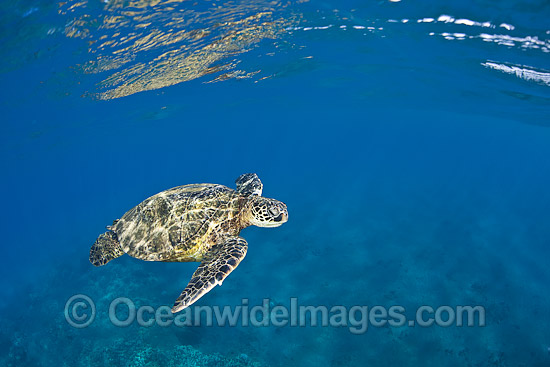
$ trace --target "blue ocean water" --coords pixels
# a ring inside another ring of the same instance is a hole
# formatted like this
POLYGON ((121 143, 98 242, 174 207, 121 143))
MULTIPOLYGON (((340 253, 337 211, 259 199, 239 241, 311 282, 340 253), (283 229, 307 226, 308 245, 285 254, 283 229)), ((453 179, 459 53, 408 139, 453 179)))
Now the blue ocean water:
POLYGON ((550 88, 550 4, 545 1, 447 1, 443 3, 400 1, 359 2, 295 1, 81 1, 51 2, 25 0, 3 2, 0 16, 1 156, 3 207, 1 218, 3 265, 0 269, 0 365, 12 366, 550 366, 550 270, 550 88), (124 296, 139 306, 171 306, 191 277, 198 264, 146 262, 124 256, 98 269, 88 262, 89 248, 110 223, 147 197, 177 185, 208 182, 234 187, 234 180, 244 172, 257 172, 264 185, 264 195, 286 202, 290 220, 278 229, 250 227, 240 233, 250 243, 246 258, 229 277, 195 304, 201 306, 261 305, 264 298, 284 307, 296 299, 300 305, 352 308, 401 306, 410 320, 420 306, 481 306, 485 311, 485 326, 372 326, 358 334, 343 325, 229 326, 115 326, 108 317, 111 301, 124 296), (66 317, 66 302, 74 295, 86 295, 96 304, 96 318, 87 328, 72 327, 66 317))

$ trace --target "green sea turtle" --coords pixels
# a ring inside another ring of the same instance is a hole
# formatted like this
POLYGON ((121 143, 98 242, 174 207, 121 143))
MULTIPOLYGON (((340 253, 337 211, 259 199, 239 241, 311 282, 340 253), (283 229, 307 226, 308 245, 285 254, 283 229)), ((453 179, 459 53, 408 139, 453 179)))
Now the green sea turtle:
POLYGON ((245 256, 247 251, 247 243, 239 234, 241 230, 251 225, 262 227, 278 227, 288 220, 287 205, 277 200, 261 197, 263 185, 256 174, 242 174, 236 181, 236 191, 222 185, 212 184, 194 184, 176 187, 159 193, 147 199, 127 212, 111 226, 107 227, 108 231, 100 235, 91 248, 90 253, 90 262, 96 266, 101 266, 126 253, 133 257, 148 261, 183 262, 201 262, 187 286, 175 302, 171 312, 177 312, 189 306, 217 285, 221 285, 224 279, 235 269, 245 256))

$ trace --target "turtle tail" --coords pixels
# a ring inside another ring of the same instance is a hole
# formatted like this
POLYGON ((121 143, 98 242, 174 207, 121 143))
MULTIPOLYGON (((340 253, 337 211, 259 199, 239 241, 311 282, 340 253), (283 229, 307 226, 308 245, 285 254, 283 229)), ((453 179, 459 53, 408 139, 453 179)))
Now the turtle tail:
POLYGON ((90 262, 95 266, 100 266, 104 265, 110 261, 124 254, 124 252, 118 240, 116 233, 112 231, 107 231, 99 236, 91 248, 90 253, 90 262))

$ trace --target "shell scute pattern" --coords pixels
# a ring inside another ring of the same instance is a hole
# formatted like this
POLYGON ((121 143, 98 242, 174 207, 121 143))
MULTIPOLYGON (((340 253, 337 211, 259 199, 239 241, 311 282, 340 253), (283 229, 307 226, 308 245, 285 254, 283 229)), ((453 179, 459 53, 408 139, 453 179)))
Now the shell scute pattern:
POLYGON ((158 194, 147 199, 129 211, 116 223, 115 230, 119 236, 120 243, 125 252, 137 258, 153 261, 200 261, 203 255, 217 238, 228 234, 235 235, 230 230, 234 225, 239 208, 238 199, 239 195, 234 191, 222 185, 200 184, 193 184, 174 188, 158 194))

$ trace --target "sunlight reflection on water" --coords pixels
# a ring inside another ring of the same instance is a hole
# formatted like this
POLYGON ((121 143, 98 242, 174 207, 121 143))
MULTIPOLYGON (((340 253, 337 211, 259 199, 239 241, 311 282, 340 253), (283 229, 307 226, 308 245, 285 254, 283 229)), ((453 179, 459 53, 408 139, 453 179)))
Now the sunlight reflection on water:
POLYGON ((77 37, 88 41, 91 60, 81 67, 85 73, 111 72, 99 85, 100 92, 95 95, 100 99, 110 99, 127 96, 142 91, 158 89, 218 72, 216 80, 250 77, 259 71, 246 71, 237 69, 240 60, 234 56, 247 52, 264 39, 276 39, 284 33, 286 28, 294 22, 293 17, 284 13, 289 4, 276 1, 228 1, 221 3, 206 1, 193 2, 181 0, 142 0, 130 2, 116 0, 103 2, 102 9, 87 1, 73 1, 61 4, 60 13, 72 15, 72 20, 67 23, 64 32, 67 37, 77 37))
MULTIPOLYGON (((109 0, 99 3, 84 0, 60 3, 59 13, 69 17, 63 33, 69 38, 80 38, 88 42, 90 59, 80 67, 81 72, 101 74, 102 80, 90 94, 104 100, 122 97, 143 91, 154 90, 211 75, 205 82, 251 78, 267 66, 242 67, 243 55, 267 39, 275 48, 280 48, 277 42, 285 37, 293 43, 301 32, 339 33, 343 35, 354 33, 362 36, 383 38, 400 33, 405 34, 418 33, 451 41, 477 43, 492 43, 500 47, 546 53, 550 52, 550 44, 544 35, 525 35, 526 30, 513 24, 463 18, 453 15, 442 14, 415 18, 392 18, 361 16, 353 9, 346 11, 329 8, 320 11, 311 2, 309 13, 302 13, 296 5, 308 2, 304 0, 289 2, 260 0, 252 1, 238 0, 225 2, 173 0, 139 0, 133 1, 109 0)), ((525 73, 514 72, 509 73, 523 79, 547 85, 547 77, 524 77, 525 73)), ((268 56, 273 56, 273 48, 261 51, 268 56)), ((260 75, 256 82, 274 75, 260 75)), ((508 72, 507 68, 488 68, 508 72)), ((529 69, 537 69, 537 66, 525 66, 529 69)), ((513 60, 499 60, 506 64, 513 60)))

